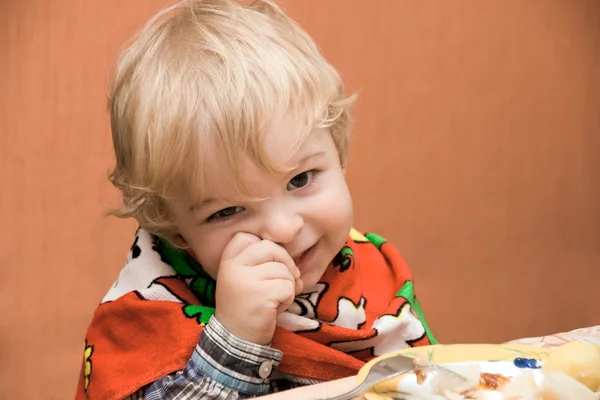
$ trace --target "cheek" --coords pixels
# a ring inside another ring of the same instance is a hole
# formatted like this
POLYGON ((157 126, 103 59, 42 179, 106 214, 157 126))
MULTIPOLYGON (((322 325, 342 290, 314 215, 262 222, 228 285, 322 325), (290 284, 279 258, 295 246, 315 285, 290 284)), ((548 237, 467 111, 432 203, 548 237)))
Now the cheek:
POLYGON ((321 225, 326 225, 324 229, 339 229, 348 231, 343 233, 345 236, 348 233, 353 221, 353 207, 351 197, 345 182, 342 178, 334 184, 328 185, 326 190, 322 192, 319 196, 316 196, 311 207, 314 216, 313 220, 321 225))
POLYGON ((348 235, 353 223, 353 206, 350 194, 349 193, 347 187, 344 187, 344 196, 338 197, 338 200, 332 208, 336 211, 332 213, 335 217, 336 223, 343 231, 341 234, 344 236, 344 242, 348 235))
POLYGON ((214 279, 216 279, 223 249, 224 249, 228 242, 225 238, 222 238, 217 235, 213 235, 209 236, 197 237, 191 242, 188 242, 192 249, 195 257, 198 262, 209 275, 214 279))

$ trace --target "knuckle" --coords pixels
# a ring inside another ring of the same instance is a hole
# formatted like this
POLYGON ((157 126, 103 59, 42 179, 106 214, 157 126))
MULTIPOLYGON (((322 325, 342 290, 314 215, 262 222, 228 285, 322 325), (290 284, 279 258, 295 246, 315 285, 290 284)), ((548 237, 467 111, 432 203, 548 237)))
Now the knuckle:
POLYGON ((295 287, 296 285, 294 280, 290 280, 292 281, 288 281, 287 285, 288 289, 292 294, 292 296, 295 292, 295 287))
POLYGON ((234 235, 234 238, 237 238, 235 239, 248 243, 246 244, 251 244, 257 241, 255 236, 246 232, 239 232, 234 235))
POLYGON ((277 248, 277 245, 273 242, 269 240, 263 239, 262 238, 261 243, 264 247, 272 250, 277 248))

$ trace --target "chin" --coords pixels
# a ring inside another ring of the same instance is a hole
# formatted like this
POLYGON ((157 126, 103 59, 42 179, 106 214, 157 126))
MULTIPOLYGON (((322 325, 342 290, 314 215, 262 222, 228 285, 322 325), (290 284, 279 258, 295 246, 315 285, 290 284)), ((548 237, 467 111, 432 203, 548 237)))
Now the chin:
POLYGON ((314 273, 308 274, 307 278, 301 277, 301 279, 303 283, 303 287, 302 292, 305 292, 313 288, 320 280, 324 273, 324 271, 320 275, 319 273, 317 277, 314 273))
POLYGON ((309 276, 308 279, 301 278, 303 285, 302 292, 304 292, 310 289, 315 286, 318 281, 319 280, 315 280, 312 276, 309 276))

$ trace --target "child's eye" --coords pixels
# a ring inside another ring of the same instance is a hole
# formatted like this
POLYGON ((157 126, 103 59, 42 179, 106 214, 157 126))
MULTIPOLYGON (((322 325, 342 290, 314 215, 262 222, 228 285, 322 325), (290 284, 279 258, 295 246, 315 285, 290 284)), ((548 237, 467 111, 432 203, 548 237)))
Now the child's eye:
POLYGON ((223 221, 228 219, 234 216, 240 212, 245 210, 244 209, 244 208, 240 206, 231 206, 233 207, 228 207, 221 210, 215 213, 208 217, 208 222, 215 221, 223 221))
POLYGON ((312 171, 307 171, 297 175, 290 180, 287 186, 287 190, 293 190, 297 189, 302 188, 310 184, 314 178, 315 170, 310 170, 312 171))

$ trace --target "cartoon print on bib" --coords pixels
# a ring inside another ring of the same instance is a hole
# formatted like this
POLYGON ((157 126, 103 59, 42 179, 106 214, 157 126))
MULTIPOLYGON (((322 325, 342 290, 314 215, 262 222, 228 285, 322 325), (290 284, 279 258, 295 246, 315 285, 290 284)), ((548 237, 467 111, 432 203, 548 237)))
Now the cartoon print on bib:
MULTIPOLYGON (((214 315, 216 282, 208 276, 189 253, 142 229, 138 229, 125 266, 97 309, 87 333, 81 372, 76 399, 115 399, 125 397, 148 382, 184 368, 198 342, 204 327, 214 315), (149 361, 140 366, 140 358, 149 361)), ((383 238, 372 233, 362 234, 353 229, 346 243, 314 287, 297 296, 290 308, 277 317, 277 327, 271 345, 285 354, 278 367, 279 372, 309 379, 332 380, 355 374, 364 364, 375 356, 407 347, 437 343, 428 328, 414 293, 410 271, 398 251, 383 238)))
POLYGON ((92 372, 92 366, 93 368, 91 357, 93 353, 93 346, 88 345, 87 338, 84 343, 84 388, 87 392, 89 386, 92 372))

